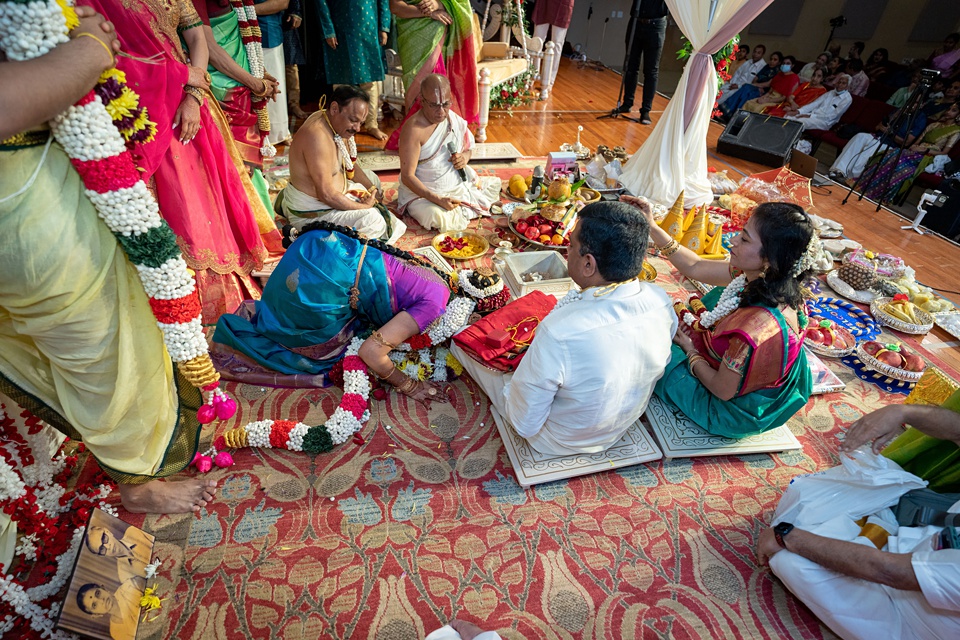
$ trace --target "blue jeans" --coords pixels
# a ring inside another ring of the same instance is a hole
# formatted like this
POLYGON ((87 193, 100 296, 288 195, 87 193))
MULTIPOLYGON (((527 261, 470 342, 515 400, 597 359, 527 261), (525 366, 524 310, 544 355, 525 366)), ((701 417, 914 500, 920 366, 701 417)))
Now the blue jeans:
POLYGON ((660 59, 665 37, 667 19, 665 17, 645 22, 638 20, 635 28, 632 43, 628 41, 629 55, 624 72, 624 80, 625 94, 623 99, 622 108, 632 108, 637 85, 641 59, 643 63, 643 91, 640 112, 644 115, 648 114, 652 108, 658 80, 660 59))

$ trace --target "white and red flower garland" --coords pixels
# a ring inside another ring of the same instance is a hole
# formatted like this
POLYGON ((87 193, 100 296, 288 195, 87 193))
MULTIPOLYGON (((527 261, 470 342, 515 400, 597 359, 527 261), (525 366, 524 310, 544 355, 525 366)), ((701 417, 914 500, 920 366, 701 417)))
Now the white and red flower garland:
MULTIPOLYGON (((224 444, 229 447, 279 448, 316 454, 325 452, 344 442, 352 435, 358 444, 364 443, 358 433, 370 417, 369 402, 372 387, 368 367, 358 355, 364 339, 356 336, 349 345, 342 361, 344 393, 340 403, 324 425, 311 426, 297 422, 281 420, 259 420, 223 433, 224 444)), ((469 298, 455 297, 450 301, 444 314, 424 333, 413 336, 390 352, 389 358, 408 376, 415 379, 442 382, 448 379, 448 368, 458 376, 462 373, 463 367, 446 348, 439 346, 465 325, 476 304, 469 298), (435 346, 435 353, 431 355, 431 348, 435 346)))
MULTIPOLYGON (((254 0, 230 0, 234 11, 237 16, 241 39, 246 53, 251 75, 260 79, 268 77, 265 71, 262 46, 262 35, 257 16, 254 0)), ((277 151, 266 138, 270 131, 271 126, 267 109, 267 98, 251 94, 253 108, 257 115, 259 131, 264 138, 260 153, 265 157, 274 157, 277 151)))
POLYGON ((26 433, 22 433, 7 414, 5 405, 0 404, 0 430, 6 439, 0 446, 0 507, 17 525, 20 540, 14 556, 33 564, 32 574, 53 575, 48 582, 28 587, 26 580, 32 576, 9 572, 9 567, 0 568, 0 596, 0 637, 14 630, 17 638, 72 638, 76 637, 53 629, 60 603, 50 601, 61 592, 71 573, 91 508, 97 506, 111 513, 115 513, 112 507, 102 502, 113 489, 112 482, 102 473, 90 483, 81 482, 71 491, 65 487, 77 463, 76 456, 66 456, 62 452, 52 459, 34 456, 34 452, 45 451, 46 443, 41 444, 41 430, 43 426, 39 419, 25 411, 20 414, 25 420, 26 433))
MULTIPOLYGON (((208 401, 198 414, 202 422, 210 422, 215 416, 224 419, 233 415, 237 405, 219 389, 219 375, 213 368, 200 318, 201 306, 194 279, 183 258, 172 231, 160 216, 157 203, 141 178, 127 145, 127 140, 150 139, 150 124, 137 95, 126 86, 123 73, 112 69, 102 75, 97 86, 51 122, 52 131, 81 177, 87 194, 101 218, 115 235, 131 262, 136 266, 169 354, 190 383, 208 393, 208 401)), ((25 60, 43 55, 69 39, 69 30, 79 23, 69 0, 39 0, 31 2, 0 0, 0 46, 12 60, 25 60)))

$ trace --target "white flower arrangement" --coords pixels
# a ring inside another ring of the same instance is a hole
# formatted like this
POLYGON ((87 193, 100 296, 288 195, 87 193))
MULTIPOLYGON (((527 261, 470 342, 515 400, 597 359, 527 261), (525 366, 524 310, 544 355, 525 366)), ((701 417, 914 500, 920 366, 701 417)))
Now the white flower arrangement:
POLYGON ((125 141, 118 131, 99 96, 95 96, 92 100, 82 105, 72 105, 51 121, 51 128, 55 137, 70 158, 84 161, 104 160, 121 154, 126 151, 125 141))
POLYGON ((157 323, 164 335, 164 339, 170 356, 175 362, 187 361, 204 354, 208 353, 208 345, 204 336, 200 317, 195 317, 191 322, 171 324, 157 323))
POLYGON ((195 281, 188 270, 188 266, 181 255, 168 260, 156 268, 143 265, 136 266, 145 290, 149 297, 161 300, 170 300, 182 298, 191 294, 196 290, 195 281))
MULTIPOLYGON (((700 318, 700 325, 705 328, 712 327, 723 318, 731 313, 739 307, 740 301, 740 295, 746 284, 746 274, 741 274, 728 285, 723 292, 714 309, 703 313, 700 318)), ((692 325, 695 320, 689 320, 684 315, 684 320, 688 325, 692 325)))
POLYGON ((113 233, 128 236, 146 233, 154 228, 160 227, 163 223, 156 200, 151 197, 145 183, 141 180, 129 187, 101 193, 91 190, 85 191, 101 217, 113 233))
POLYGON ((59 45, 68 41, 66 22, 62 9, 54 0, 39 0, 28 3, 6 2, 0 4, 0 50, 4 51, 8 59, 15 61, 24 61, 44 55, 59 45), (24 28, 29 23, 32 28, 24 28))

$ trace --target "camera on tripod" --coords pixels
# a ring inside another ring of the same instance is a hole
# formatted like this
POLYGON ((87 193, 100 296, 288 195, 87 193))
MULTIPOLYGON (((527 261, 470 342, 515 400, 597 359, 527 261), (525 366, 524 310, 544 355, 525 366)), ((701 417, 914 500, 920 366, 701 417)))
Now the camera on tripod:
POLYGON ((829 24, 833 29, 839 28, 843 26, 847 23, 847 19, 842 15, 841 15, 834 18, 830 19, 829 24))
POLYGON ((921 69, 920 74, 919 87, 929 89, 935 80, 940 77, 940 73, 938 70, 930 69, 921 69))

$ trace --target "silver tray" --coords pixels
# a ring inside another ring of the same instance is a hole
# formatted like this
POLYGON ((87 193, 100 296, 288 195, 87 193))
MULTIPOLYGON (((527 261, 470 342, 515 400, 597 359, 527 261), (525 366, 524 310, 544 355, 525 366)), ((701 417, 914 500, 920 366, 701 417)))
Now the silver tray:
POLYGON ((922 322, 917 324, 905 322, 894 317, 882 309, 883 305, 891 302, 892 298, 886 297, 879 297, 871 302, 870 309, 872 316, 881 323, 899 332, 918 335, 926 334, 933 328, 934 322, 934 318, 927 312, 918 307, 914 311, 922 322))
POLYGON ((891 366, 883 363, 868 354, 864 349, 862 343, 857 346, 856 352, 858 359, 867 367, 891 378, 907 382, 915 382, 919 381, 924 372, 913 372, 891 366))
POLYGON ((827 284, 838 294, 853 301, 865 304, 870 303, 880 297, 880 294, 870 290, 861 291, 853 289, 851 286, 839 278, 835 270, 828 273, 826 277, 827 284))

